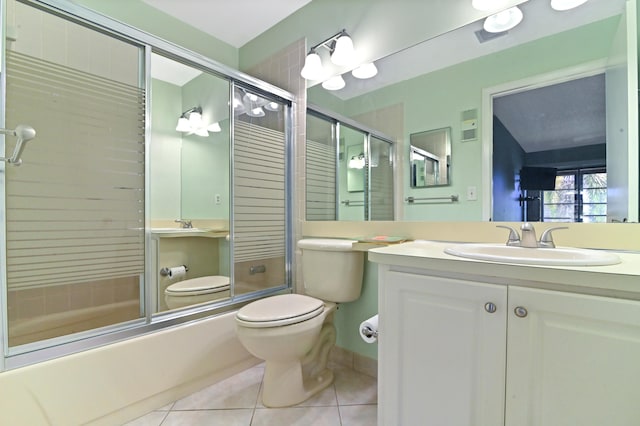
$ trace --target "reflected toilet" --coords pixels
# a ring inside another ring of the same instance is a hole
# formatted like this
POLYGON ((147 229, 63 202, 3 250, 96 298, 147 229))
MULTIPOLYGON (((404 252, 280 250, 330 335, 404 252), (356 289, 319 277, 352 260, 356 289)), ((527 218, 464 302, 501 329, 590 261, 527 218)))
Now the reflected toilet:
POLYGON ((175 309, 196 304, 208 302, 219 299, 230 297, 230 279, 226 276, 204 276, 174 283, 168 286, 165 290, 165 300, 166 304, 169 309, 175 309))
POLYGON ((338 303, 354 301, 360 297, 363 275, 364 253, 351 250, 355 241, 332 239, 303 239, 297 243, 302 252, 302 271, 305 294, 288 294, 269 297, 250 303, 239 310, 236 315, 236 329, 239 340, 251 354, 266 361, 263 385, 263 404, 268 407, 283 407, 298 404, 330 385, 333 381, 333 372, 326 367, 329 353, 335 343, 336 331, 333 322, 333 315, 338 303))

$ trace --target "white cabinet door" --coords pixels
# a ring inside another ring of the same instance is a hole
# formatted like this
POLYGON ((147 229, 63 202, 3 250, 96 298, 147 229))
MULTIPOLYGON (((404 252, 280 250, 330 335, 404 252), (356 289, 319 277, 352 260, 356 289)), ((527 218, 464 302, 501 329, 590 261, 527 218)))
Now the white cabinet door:
POLYGON ((379 388, 379 424, 384 426, 441 425, 451 426, 490 425, 502 425, 504 418, 504 391, 507 288, 503 286, 469 282, 390 271, 381 267, 379 342, 379 363, 380 367, 379 388), (493 303, 497 310, 490 314, 485 308, 486 303, 493 303))
POLYGON ((563 426, 567 425, 594 426, 629 426, 640 425, 640 302, 533 289, 510 287, 508 323, 506 426, 563 426), (520 307, 520 318, 513 312, 520 307))

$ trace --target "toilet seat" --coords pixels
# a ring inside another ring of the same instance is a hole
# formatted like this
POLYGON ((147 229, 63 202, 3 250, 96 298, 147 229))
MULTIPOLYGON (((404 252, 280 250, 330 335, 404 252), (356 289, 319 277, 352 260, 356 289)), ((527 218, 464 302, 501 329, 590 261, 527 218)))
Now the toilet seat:
POLYGON ((302 322, 320 315, 324 311, 325 305, 323 301, 309 296, 297 294, 287 294, 269 297, 251 303, 241 308, 236 315, 236 319, 238 323, 245 327, 252 328, 260 328, 284 326, 302 322))
POLYGON ((227 291, 230 289, 230 282, 229 277, 223 276, 206 276, 190 279, 189 279, 172 284, 165 289, 165 294, 170 296, 179 297, 193 296, 209 294, 227 291))

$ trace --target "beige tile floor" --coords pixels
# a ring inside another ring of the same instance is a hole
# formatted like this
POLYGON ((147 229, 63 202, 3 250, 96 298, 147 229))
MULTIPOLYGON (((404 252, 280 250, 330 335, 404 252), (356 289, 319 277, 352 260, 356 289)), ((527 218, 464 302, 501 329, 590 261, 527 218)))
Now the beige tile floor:
POLYGON ((331 364, 335 377, 334 384, 310 399, 294 407, 284 408, 265 408, 261 402, 262 381, 264 370, 263 365, 254 367, 157 410, 126 424, 126 426, 273 426, 375 426, 377 422, 377 379, 340 365, 331 364))

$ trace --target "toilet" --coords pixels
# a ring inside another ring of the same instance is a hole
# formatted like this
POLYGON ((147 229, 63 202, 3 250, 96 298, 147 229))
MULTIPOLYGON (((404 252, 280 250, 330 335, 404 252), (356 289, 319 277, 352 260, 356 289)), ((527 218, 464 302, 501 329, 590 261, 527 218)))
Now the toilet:
POLYGON ((263 382, 263 404, 267 407, 284 407, 298 404, 330 385, 333 381, 333 372, 326 367, 329 353, 335 343, 336 331, 333 322, 333 315, 338 303, 354 301, 360 297, 363 276, 364 258, 363 252, 353 251, 352 244, 356 241, 333 239, 303 239, 297 243, 302 252, 302 273, 305 294, 288 294, 269 297, 255 301, 241 308, 236 315, 236 329, 238 338, 247 350, 256 357, 265 360, 265 370, 263 382))
POLYGON ((189 279, 177 282, 170 285, 165 289, 165 303, 169 309, 174 309, 215 300, 225 298, 230 296, 230 281, 229 277, 223 276, 205 276, 191 279, 189 279))

